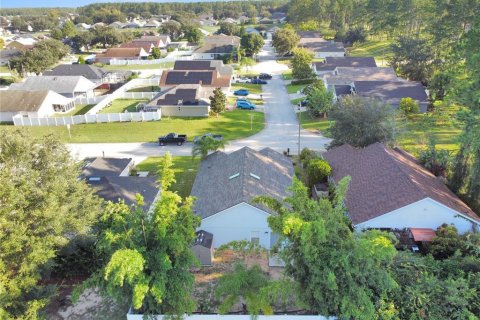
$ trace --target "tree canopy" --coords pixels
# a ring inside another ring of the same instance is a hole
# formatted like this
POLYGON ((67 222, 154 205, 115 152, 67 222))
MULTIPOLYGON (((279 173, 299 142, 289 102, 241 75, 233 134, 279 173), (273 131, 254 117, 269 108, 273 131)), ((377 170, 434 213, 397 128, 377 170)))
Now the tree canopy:
POLYGON ((306 49, 302 48, 297 48, 293 50, 293 57, 291 62, 292 70, 292 74, 293 78, 298 80, 305 79, 312 79, 315 75, 311 68, 311 64, 313 60, 313 54, 306 49))
POLYGON ((299 37, 293 28, 281 28, 276 31, 272 36, 272 45, 276 51, 280 55, 285 55, 293 52, 293 50, 297 45, 300 39, 299 37))

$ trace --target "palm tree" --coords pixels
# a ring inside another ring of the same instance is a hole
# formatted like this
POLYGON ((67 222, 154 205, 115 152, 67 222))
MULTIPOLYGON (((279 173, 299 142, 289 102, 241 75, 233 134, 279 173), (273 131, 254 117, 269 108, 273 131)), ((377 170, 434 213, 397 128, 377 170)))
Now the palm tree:
POLYGON ((224 149, 225 148, 225 144, 223 140, 218 140, 213 138, 212 136, 206 135, 201 138, 196 142, 195 142, 193 147, 192 150, 192 157, 196 157, 199 156, 202 160, 206 158, 208 155, 210 151, 216 151, 220 149, 224 149))

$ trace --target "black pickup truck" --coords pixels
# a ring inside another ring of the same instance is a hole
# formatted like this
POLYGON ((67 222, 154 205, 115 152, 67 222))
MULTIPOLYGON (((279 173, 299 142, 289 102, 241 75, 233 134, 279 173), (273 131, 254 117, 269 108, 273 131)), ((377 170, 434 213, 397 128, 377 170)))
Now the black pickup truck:
POLYGON ((174 133, 169 133, 168 135, 162 136, 158 138, 158 142, 160 146, 163 146, 167 144, 171 144, 174 143, 180 146, 181 145, 185 142, 187 141, 187 135, 181 135, 174 133))

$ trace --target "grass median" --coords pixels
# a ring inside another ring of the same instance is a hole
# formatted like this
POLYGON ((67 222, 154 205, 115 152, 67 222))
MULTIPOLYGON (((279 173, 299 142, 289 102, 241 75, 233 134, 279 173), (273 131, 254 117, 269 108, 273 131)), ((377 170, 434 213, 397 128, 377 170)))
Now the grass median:
POLYGON ((62 141, 68 143, 89 143, 122 142, 153 142, 157 141, 158 136, 174 132, 187 135, 190 139, 195 136, 210 132, 217 134, 222 134, 225 140, 232 140, 247 137, 260 131, 265 127, 264 118, 264 114, 260 112, 251 112, 244 110, 235 110, 225 112, 218 117, 200 118, 164 118, 160 121, 140 122, 123 122, 88 124, 80 124, 71 126, 71 132, 72 138, 70 139, 66 126, 17 127, 12 125, 1 125, 0 130, 25 130, 36 136, 52 134, 57 137, 62 141), (252 123, 252 131, 250 114, 253 114, 252 123))

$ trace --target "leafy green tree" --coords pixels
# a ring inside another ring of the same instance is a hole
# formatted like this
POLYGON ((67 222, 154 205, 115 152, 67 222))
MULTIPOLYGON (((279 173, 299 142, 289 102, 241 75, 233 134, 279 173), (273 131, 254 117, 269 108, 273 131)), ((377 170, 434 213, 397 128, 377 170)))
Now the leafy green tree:
POLYGON ((10 23, 11 23, 11 26, 15 29, 17 29, 21 31, 29 31, 28 28, 29 25, 27 21, 22 17, 13 17, 10 23))
POLYGON ((167 34, 169 35, 171 39, 175 41, 176 40, 181 36, 182 30, 182 25, 178 22, 174 20, 170 20, 162 24, 160 28, 160 33, 167 34))
POLYGON ((221 22, 218 24, 219 28, 217 32, 218 34, 233 35, 238 35, 240 30, 238 26, 236 24, 225 22, 221 22))
POLYGON ((386 143, 392 140, 393 136, 393 120, 394 115, 390 107, 372 99, 367 99, 354 96, 342 97, 334 106, 329 117, 333 122, 330 128, 330 132, 333 139, 331 146, 338 146, 347 143, 355 147, 364 147, 377 142, 386 143))
POLYGON ((445 177, 450 166, 452 159, 451 153, 447 150, 437 150, 435 140, 430 139, 427 149, 420 152, 418 159, 421 164, 436 176, 441 176, 445 177))
POLYGON ((399 37, 396 43, 392 44, 393 57, 391 58, 390 63, 399 73, 401 75, 406 77, 410 80, 420 81, 425 84, 428 82, 432 75, 433 70, 434 56, 433 52, 429 45, 428 41, 424 39, 416 37, 399 37))
POLYGON ((232 273, 223 275, 220 279, 215 291, 218 298, 222 299, 222 303, 219 308, 219 313, 224 314, 232 310, 232 309, 238 302, 242 301, 242 310, 245 314, 258 315, 262 313, 265 314, 273 314, 272 309, 268 302, 265 298, 260 295, 260 290, 268 284, 268 278, 263 272, 259 266, 255 265, 248 269, 244 264, 237 263, 234 267, 234 271, 232 273))
POLYGON ((78 180, 79 167, 70 156, 68 149, 52 136, 36 137, 19 130, 14 132, 4 130, 0 135, 0 203, 0 318, 5 319, 36 319, 40 310, 47 304, 52 293, 48 286, 39 285, 43 273, 48 273, 59 250, 70 242, 74 235, 88 233, 100 209, 98 201, 84 181, 78 180))
POLYGON ((160 48, 156 47, 154 47, 153 49, 152 47, 151 56, 155 59, 159 59, 163 56, 162 55, 160 48))
POLYGON ((327 161, 322 159, 318 158, 316 159, 311 159, 308 163, 306 167, 306 173, 307 177, 308 185, 311 189, 316 183, 322 182, 326 182, 327 178, 331 173, 331 168, 327 161))
POLYGON ((429 246, 429 250, 432 255, 437 259, 445 259, 450 257, 454 255, 456 251, 460 251, 462 248, 462 240, 455 226, 451 225, 444 224, 436 230, 436 236, 432 240, 429 246))
POLYGON ((185 36, 188 42, 196 43, 200 43, 202 41, 203 37, 203 35, 201 31, 196 27, 189 27, 185 32, 185 36))
POLYGON ((55 28, 51 30, 50 35, 52 38, 58 40, 62 40, 64 36, 63 35, 62 30, 59 28, 55 28))
POLYGON ((162 159, 159 170, 161 187, 160 198, 151 212, 146 212, 141 209, 143 202, 141 195, 137 195, 137 206, 130 207, 123 203, 109 203, 100 218, 97 249, 105 259, 104 266, 75 293, 77 297, 83 288, 92 286, 99 287, 103 293, 118 298, 128 298, 136 311, 141 309, 144 314, 166 314, 177 315, 193 312, 194 304, 191 296, 194 278, 189 269, 196 260, 190 248, 196 237, 195 230, 199 226, 200 219, 192 213, 193 198, 189 197, 183 199, 177 194, 168 189, 175 180, 171 155, 167 153, 162 159))
POLYGON ((216 88, 213 92, 213 96, 209 96, 210 102, 210 110, 216 114, 217 116, 224 111, 225 111, 227 99, 225 94, 221 91, 221 88, 216 88))
POLYGON ((308 93, 307 98, 308 102, 307 106, 309 111, 314 117, 318 117, 323 114, 325 118, 327 114, 332 108, 334 103, 333 100, 334 97, 332 92, 326 89, 324 84, 322 80, 315 82, 311 89, 308 93))
POLYGON ((96 27, 93 31, 92 45, 97 44, 102 44, 104 48, 122 43, 125 40, 124 35, 114 28, 109 26, 99 26, 101 27, 96 27))
POLYGON ((63 25, 61 30, 64 37, 71 38, 77 34, 77 30, 75 26, 71 20, 67 20, 63 25))
POLYGON ((192 148, 192 157, 195 157, 194 158, 198 156, 203 160, 204 159, 208 156, 209 152, 214 152, 220 149, 224 149, 224 144, 223 140, 214 139, 213 137, 209 136, 205 136, 195 143, 192 148))
POLYGON ((311 64, 313 60, 313 54, 306 49, 302 48, 297 48, 293 50, 293 56, 291 64, 292 66, 292 75, 294 79, 310 79, 316 76, 311 68, 311 64))
POLYGON ((85 58, 83 56, 79 56, 78 60, 76 61, 80 64, 85 64, 85 58))
POLYGON ((409 97, 405 97, 401 99, 399 104, 399 108, 405 115, 409 115, 419 113, 420 109, 417 101, 409 97))
POLYGON ((334 315, 343 319, 375 319, 377 312, 377 304, 397 286, 388 271, 396 254, 396 250, 388 234, 378 231, 368 231, 358 234, 351 231, 350 222, 345 214, 344 199, 349 180, 349 176, 338 182, 334 202, 324 199, 316 201, 309 198, 307 189, 298 179, 294 178, 293 184, 290 188, 291 196, 285 199, 286 206, 274 199, 266 197, 259 197, 255 200, 273 209, 278 214, 269 216, 268 221, 272 231, 280 236, 279 243, 281 242, 280 255, 285 263, 285 274, 296 281, 301 289, 299 298, 307 304, 309 309, 323 315, 334 315))
POLYGON ((244 51, 245 51, 246 55, 251 57, 259 53, 262 48, 264 44, 264 40, 262 36, 258 34, 252 33, 250 34, 246 34, 241 37, 241 46, 244 51))
POLYGON ((86 31, 88 32, 81 32, 76 35, 71 39, 72 41, 72 45, 79 50, 87 49, 88 50, 94 41, 95 36, 97 35, 96 32, 86 31))

